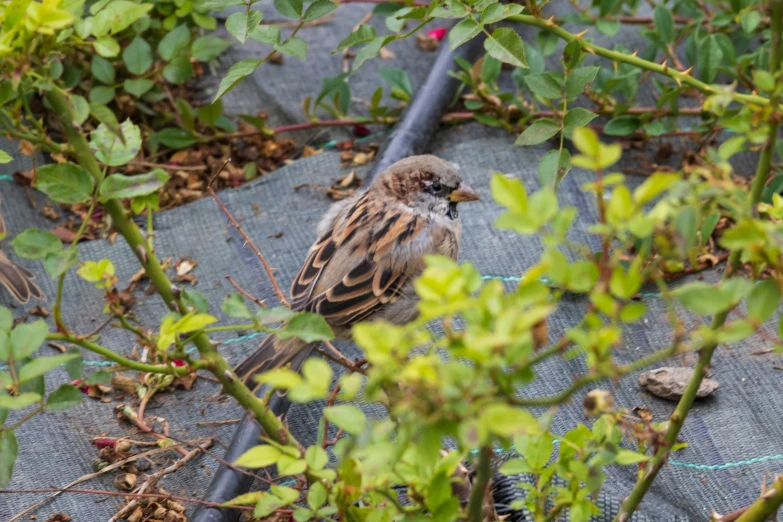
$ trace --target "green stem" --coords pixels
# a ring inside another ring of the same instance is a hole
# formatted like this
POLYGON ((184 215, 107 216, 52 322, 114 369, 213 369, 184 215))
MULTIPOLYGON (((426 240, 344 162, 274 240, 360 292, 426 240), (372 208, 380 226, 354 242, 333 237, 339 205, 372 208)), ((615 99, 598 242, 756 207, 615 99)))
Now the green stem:
POLYGON ((38 414, 44 412, 44 406, 40 405, 34 410, 29 413, 15 423, 9 426, 0 428, 0 433, 13 431, 31 419, 38 414))
MULTIPOLYGON (((699 388, 713 357, 718 342, 712 341, 704 345, 687 388, 670 419, 664 441, 648 464, 646 471, 624 502, 615 518, 615 522, 627 522, 639 505, 667 460, 672 447, 675 443, 686 418, 695 400, 699 388)), ((774 112, 770 119, 766 145, 761 152, 752 186, 748 205, 750 213, 754 213, 770 173, 770 167, 779 126, 779 119, 774 112)), ((772 6, 772 34, 770 64, 770 69, 774 76, 782 68, 783 44, 781 40, 783 33, 783 0, 775 0, 772 6)), ((741 250, 731 252, 723 277, 724 280, 736 272, 740 265, 741 250)), ((729 314, 728 310, 714 316, 710 327, 714 331, 723 326, 729 314)), ((777 106, 778 97, 774 94, 771 100, 773 108, 777 106)))
POLYGON ((484 518, 484 502, 491 474, 491 457, 493 452, 491 447, 482 447, 479 452, 479 458, 477 470, 476 479, 472 487, 468 508, 468 522, 482 522, 484 518))
MULTIPOLYGON (((552 21, 528 15, 513 15, 507 20, 537 27, 549 31, 567 42, 578 41, 584 51, 606 58, 616 62, 625 63, 669 77, 681 84, 693 87, 706 94, 712 94, 717 92, 712 86, 696 79, 689 74, 631 55, 611 50, 586 41, 557 25, 552 21)), ((741 103, 748 104, 765 105, 769 104, 769 99, 757 95, 735 94, 734 99, 741 103)))
POLYGON ((763 522, 773 516, 783 504, 783 475, 780 475, 767 491, 763 494, 751 505, 747 509, 740 517, 736 519, 736 522, 763 522))
MULTIPOLYGON (((190 369, 186 367, 173 367, 158 365, 153 365, 139 362, 121 356, 109 349, 98 344, 75 337, 67 334, 57 333, 51 333, 47 335, 47 340, 65 342, 79 346, 90 351, 98 354, 122 366, 130 369, 144 372, 155 373, 181 375, 185 375, 189 373, 190 369)), ((194 369, 206 366, 200 362, 194 369)))
POLYGON ((639 359, 631 363, 618 367, 609 374, 598 373, 583 376, 575 381, 572 385, 555 395, 536 398, 513 398, 512 402, 514 405, 526 407, 537 406, 548 406, 557 404, 561 404, 569 400, 571 396, 582 388, 588 385, 606 378, 613 378, 620 377, 639 370, 684 351, 679 343, 674 343, 669 347, 655 352, 639 359))
MULTIPOLYGON (((207 335, 202 333, 195 337, 193 341, 197 348, 204 366, 218 379, 226 393, 232 396, 247 410, 252 413, 271 439, 278 443, 299 449, 300 445, 293 437, 277 416, 238 379, 227 362, 217 350, 207 335)), ((165 303, 170 309, 179 312, 187 310, 184 301, 172 292, 172 285, 155 254, 150 248, 140 229, 128 216, 119 200, 110 200, 104 203, 104 207, 112 219, 113 224, 126 241, 165 303)), ((103 174, 85 138, 73 124, 74 118, 67 98, 60 92, 54 90, 47 93, 46 97, 62 124, 65 136, 75 152, 79 164, 89 172, 97 182, 101 182, 103 174)))

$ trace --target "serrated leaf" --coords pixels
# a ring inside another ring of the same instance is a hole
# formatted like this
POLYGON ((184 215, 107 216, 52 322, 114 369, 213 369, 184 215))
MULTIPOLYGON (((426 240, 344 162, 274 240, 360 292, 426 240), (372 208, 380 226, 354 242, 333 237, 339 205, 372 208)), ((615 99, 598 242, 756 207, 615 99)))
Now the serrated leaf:
POLYGON ((56 202, 70 204, 79 203, 89 200, 94 188, 94 180, 87 170, 77 165, 71 163, 48 164, 39 168, 35 180, 35 188, 44 193, 56 202))
POLYGON ((18 372, 18 381, 22 383, 26 382, 36 377, 43 375, 53 369, 80 355, 73 353, 67 353, 59 355, 47 357, 38 357, 23 365, 18 372))
POLYGON ((560 98, 562 95, 562 88, 555 78, 548 72, 532 74, 527 75, 523 78, 524 82, 533 93, 544 98, 551 99, 560 98))
POLYGON ((781 294, 777 281, 773 278, 769 278, 755 285, 748 298, 747 305, 747 309, 748 317, 760 322, 765 322, 773 316, 779 305, 781 294))
POLYGON ((224 51, 231 46, 231 43, 223 39, 212 35, 208 35, 196 39, 191 46, 191 52, 193 57, 199 61, 206 62, 213 60, 224 51))
POLYGON ((655 28, 664 43, 671 43, 674 39, 674 22, 672 13, 670 9, 662 5, 660 5, 655 8, 653 15, 655 28))
POLYGON ((448 36, 450 49, 453 50, 478 35, 481 31, 481 26, 476 23, 471 17, 469 17, 456 24, 449 32, 448 36))
POLYGON ((337 5, 329 0, 315 0, 306 10, 303 17, 303 22, 310 22, 322 17, 337 8, 337 5))
POLYGON ((485 8, 481 14, 480 20, 482 24, 493 24, 514 15, 520 14, 524 9, 523 5, 515 4, 504 4, 497 2, 499 3, 494 3, 485 8))
POLYGON ((106 165, 113 166, 121 166, 126 164, 138 154, 141 148, 141 135, 140 130, 130 119, 126 119, 120 126, 120 131, 124 140, 122 139, 105 124, 99 125, 90 135, 90 148, 97 159, 106 165))
POLYGON ((276 463, 282 455, 279 449, 270 445, 259 445, 250 449, 241 455, 233 464, 237 466, 255 469, 266 467, 276 463))
POLYGON ((569 74, 566 80, 566 94, 568 98, 573 98, 580 95, 584 92, 585 87, 593 81, 601 68, 597 66, 589 66, 575 69, 569 74))
POLYGON ((262 20, 262 13, 257 10, 251 10, 247 12, 237 12, 232 14, 226 19, 225 26, 229 33, 233 35, 239 42, 243 44, 247 41, 248 35, 254 31, 262 20))
POLYGON ((723 311, 729 308, 732 304, 732 298, 730 294, 717 287, 701 282, 694 282, 680 286, 673 291, 673 294, 686 309, 697 314, 706 315, 712 315, 723 311))
POLYGON ((299 18, 302 14, 303 4, 302 0, 274 0, 275 7, 280 14, 289 18, 299 18))
POLYGON ((230 317, 238 318, 253 319, 253 315, 252 313, 245 303, 241 295, 237 294, 231 294, 225 298, 222 305, 222 310, 230 317))
POLYGON ((608 135, 617 136, 627 136, 638 130, 641 125, 641 121, 638 117, 623 115, 614 118, 607 123, 604 128, 604 133, 608 135))
POLYGON ((334 334, 325 319, 321 316, 317 314, 306 312, 300 312, 295 315, 280 329, 276 331, 277 337, 282 340, 296 337, 303 340, 308 343, 318 341, 329 340, 334 338, 334 334))
POLYGON ((293 56, 297 58, 304 59, 306 58, 307 50, 307 41, 297 37, 292 37, 280 44, 277 44, 273 46, 275 50, 283 54, 293 56))
POLYGON ((46 398, 45 410, 51 412, 62 411, 73 407, 79 404, 82 399, 82 394, 80 390, 71 384, 63 384, 46 398))
POLYGON ((11 480, 15 463, 18 456, 18 445, 16 436, 14 431, 2 431, 0 434, 0 488, 6 487, 11 480))
POLYGON ((487 38, 484 42, 484 46, 489 55, 505 63, 522 68, 528 68, 524 45, 523 41, 520 37, 513 29, 507 28, 499 28, 493 32, 491 38, 487 38))
POLYGON ((190 29, 184 23, 166 33, 160 41, 157 49, 159 54, 164 60, 171 61, 188 48, 191 35, 190 29))
POLYGON ((149 91, 154 85, 154 81, 147 79, 126 79, 123 83, 123 87, 126 92, 138 98, 139 98, 149 91))
POLYGON ((574 128, 579 128, 584 127, 598 116, 585 108, 577 107, 572 109, 568 110, 563 120, 564 132, 566 135, 570 135, 574 128))
POLYGON ((256 59, 246 59, 233 64, 219 84, 218 92, 213 100, 213 102, 218 100, 226 93, 232 89, 247 76, 251 74, 260 64, 260 61, 256 59))
POLYGON ((26 230, 17 236, 11 241, 11 245, 19 256, 27 259, 40 259, 45 258, 48 254, 60 251, 63 247, 61 240, 56 236, 50 232, 42 231, 36 228, 32 228, 26 230))
POLYGON ((162 188, 169 179, 169 175, 161 169, 155 169, 149 173, 141 175, 127 176, 118 173, 108 176, 100 186, 99 193, 100 199, 104 201, 115 199, 132 198, 152 193, 162 188))
POLYGON ((128 71, 133 74, 138 75, 144 74, 152 66, 154 59, 151 46, 142 37, 137 35, 125 49, 122 54, 124 62, 128 71))
POLYGON ((542 187, 556 187, 571 169, 570 154, 566 148, 559 150, 552 150, 546 153, 538 165, 538 178, 542 187))
POLYGON ((281 36, 281 32, 279 27, 275 25, 259 25, 248 37, 262 43, 274 45, 280 42, 281 36))
POLYGON ((11 349, 14 359, 19 360, 30 356, 43 344, 49 331, 48 325, 43 320, 38 320, 32 323, 26 323, 18 325, 13 329, 9 338, 11 349))
POLYGON ((324 408, 324 416, 332 423, 346 432, 352 434, 358 434, 362 432, 366 425, 366 418, 363 411, 355 406, 347 404, 324 408))
POLYGON ((521 133, 515 142, 515 145, 536 145, 544 142, 555 135, 560 131, 560 124, 550 119, 540 119, 535 121, 521 133))

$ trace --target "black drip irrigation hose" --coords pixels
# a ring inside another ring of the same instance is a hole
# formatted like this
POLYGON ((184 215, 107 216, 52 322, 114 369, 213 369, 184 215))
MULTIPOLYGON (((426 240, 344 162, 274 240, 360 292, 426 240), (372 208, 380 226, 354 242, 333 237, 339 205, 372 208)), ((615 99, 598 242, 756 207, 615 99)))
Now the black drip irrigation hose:
MULTIPOLYGON (((383 151, 372 172, 373 179, 383 170, 395 162, 406 157, 426 152, 439 125, 442 115, 455 98, 460 82, 449 74, 457 69, 455 58, 459 57, 472 63, 477 58, 483 43, 483 38, 476 37, 452 52, 444 41, 433 66, 424 84, 419 90, 403 116, 396 126, 389 144, 383 151)), ((204 497, 205 501, 223 503, 249 491, 253 484, 254 478, 222 465, 218 469, 204 497)), ((232 462, 253 446, 258 445, 261 434, 261 427, 246 416, 238 428, 223 458, 228 462, 232 462)), ((204 507, 198 509, 190 522, 235 522, 241 514, 239 510, 226 508, 204 507)), ((269 407, 278 417, 285 416, 290 406, 290 401, 283 395, 273 394, 269 402, 269 407)), ((269 390, 262 386, 256 394, 262 397, 269 390)), ((299 365, 292 365, 293 370, 299 370, 299 365)))

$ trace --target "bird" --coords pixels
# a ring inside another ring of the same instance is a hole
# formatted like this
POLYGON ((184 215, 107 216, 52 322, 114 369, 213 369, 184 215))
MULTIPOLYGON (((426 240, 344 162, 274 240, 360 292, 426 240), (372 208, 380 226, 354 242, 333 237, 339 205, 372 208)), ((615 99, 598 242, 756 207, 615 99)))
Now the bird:
MULTIPOLYGON (((338 339, 350 339, 351 326, 361 321, 384 320, 398 325, 413 320, 418 314, 413 281, 425 268, 424 256, 438 254, 457 260, 462 229, 457 208, 458 203, 480 200, 478 193, 461 179, 457 165, 432 155, 416 155, 400 160, 383 170, 366 190, 332 205, 323 216, 317 228, 317 239, 308 252, 304 263, 290 286, 291 311, 317 313, 324 317, 338 339)), ((263 340, 258 349, 234 368, 235 375, 254 391, 259 387, 254 378, 261 373, 289 365, 297 369, 309 355, 317 343, 308 343, 297 338, 279 339, 271 333, 263 340)))
MULTIPOLYGON (((23 267, 13 263, 1 249, 0 252, 0 285, 4 286, 11 294, 18 303, 23 304, 27 304, 31 298, 42 300, 46 299, 45 294, 34 281, 35 275, 23 267)), ((1 212, 0 214, 0 239, 4 238, 7 234, 7 229, 1 212)))

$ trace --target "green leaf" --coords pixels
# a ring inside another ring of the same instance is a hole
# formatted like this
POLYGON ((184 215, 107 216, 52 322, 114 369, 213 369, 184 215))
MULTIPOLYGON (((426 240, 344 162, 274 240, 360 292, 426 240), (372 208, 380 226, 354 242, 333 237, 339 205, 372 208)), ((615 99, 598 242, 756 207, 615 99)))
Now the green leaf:
POLYGON ((66 272, 78 263, 78 248, 73 248, 65 249, 59 251, 47 254, 43 262, 46 272, 53 278, 57 278, 61 275, 66 272))
POLYGON ((323 414, 332 423, 346 432, 352 434, 358 434, 365 430, 366 420, 364 412, 356 406, 347 405, 339 405, 325 408, 323 414))
POLYGON ((61 240, 56 236, 50 232, 42 231, 36 228, 32 228, 26 230, 17 236, 11 241, 11 245, 19 256, 27 259, 40 259, 45 258, 48 254, 60 251, 63 247, 61 240))
POLYGON ((539 470, 545 467, 552 455, 554 439, 549 433, 544 433, 539 435, 530 435, 526 434, 515 436, 514 441, 516 450, 522 455, 530 466, 535 470, 539 470))
POLYGON ((560 124, 553 120, 544 118, 536 121, 522 132, 515 142, 515 145, 537 145, 544 142, 555 135, 560 131, 560 124))
POLYGON ((307 503, 310 508, 314 510, 319 508, 326 502, 327 496, 327 491, 321 482, 316 482, 312 484, 307 493, 307 503))
POLYGON ((586 67, 581 67, 576 69, 569 74, 566 80, 566 94, 568 98, 573 98, 580 95, 584 92, 586 86, 594 80, 600 69, 598 66, 590 66, 586 67))
POLYGON ((232 65, 220 83, 217 94, 213 100, 213 102, 218 100, 226 93, 232 89, 247 76, 251 74, 260 64, 260 61, 256 59, 246 59, 232 65))
POLYGON ((295 315, 295 313, 285 306, 278 306, 280 307, 266 308, 260 308, 256 314, 256 318, 259 323, 266 325, 286 321, 295 315))
POLYGON ((693 282, 681 286, 674 290, 673 294, 686 309, 697 314, 706 315, 712 315, 726 310, 733 304, 732 299, 730 294, 717 287, 701 282, 693 282))
POLYGON ((233 35, 237 40, 243 44, 245 43, 250 33, 253 32, 262 20, 262 13, 257 10, 251 10, 248 12, 237 12, 230 15, 225 22, 225 26, 229 33, 233 35))
POLYGON ((174 59, 163 69, 162 76, 169 82, 176 85, 179 85, 194 77, 195 73, 191 62, 188 57, 182 56, 174 59))
POLYGON ((269 495, 266 491, 252 491, 247 493, 240 495, 232 499, 221 504, 221 505, 226 507, 244 505, 254 505, 260 501, 263 497, 269 495))
POLYGON ((45 410, 50 412, 61 411, 71 408, 79 404, 82 399, 82 394, 80 390, 71 384, 62 385, 48 396, 46 401, 45 410))
POLYGON ((525 188, 518 179, 508 177, 498 173, 494 173, 490 181, 490 186, 492 195, 495 201, 510 211, 523 214, 527 212, 528 208, 528 203, 527 194, 525 188))
POLYGON ((208 35, 196 39, 191 46, 191 52, 194 58, 203 62, 207 62, 214 59, 224 51, 231 46, 231 43, 221 38, 215 36, 208 35))
POLYGON ((376 31, 374 27, 363 23, 359 28, 347 36, 337 47, 333 52, 338 52, 350 47, 352 47, 364 43, 372 41, 376 38, 376 31))
POLYGON ((84 384, 89 386, 93 385, 102 384, 106 384, 110 382, 111 378, 111 374, 106 371, 100 370, 95 372, 88 376, 84 382, 84 384))
POLYGON ((140 130, 130 119, 126 119, 120 126, 120 131, 124 140, 118 136, 105 124, 99 125, 90 135, 90 148, 97 159, 106 165, 113 166, 121 166, 126 164, 138 154, 141 148, 142 143, 140 130))
POLYGON ((635 303, 630 303, 623 307, 620 312, 620 317, 621 321, 628 323, 632 323, 642 318, 646 312, 647 308, 645 304, 641 302, 633 302, 635 303))
POLYGON ((94 180, 87 170, 77 165, 71 163, 48 164, 39 168, 35 180, 35 188, 43 192, 53 200, 59 203, 73 204, 89 200, 94 188, 94 180))
POLYGON ((280 14, 289 18, 299 18, 302 14, 303 4, 302 0, 274 0, 275 7, 280 14))
POLYGON ((656 31, 665 44, 671 43, 674 39, 674 22, 672 13, 670 9, 662 5, 658 5, 654 11, 654 23, 656 31))
POLYGON ((10 342, 8 333, 6 331, 0 330, 0 361, 8 362, 12 354, 10 342))
POLYGON ((0 164, 5 164, 10 162, 14 160, 13 159, 10 155, 5 152, 1 150, 0 151, 0 164))
POLYGON ((564 149, 560 150, 552 150, 546 153, 538 165, 538 178, 542 187, 550 187, 555 188, 571 169, 570 156, 568 149, 564 149))
POLYGON ((13 325, 13 317, 9 309, 0 305, 0 331, 10 332, 13 325))
POLYGON ((41 394, 33 392, 25 392, 20 394, 17 396, 13 396, 4 394, 0 394, 0 408, 15 409, 23 409, 33 404, 40 403, 42 399, 41 394))
POLYGON ((648 461, 649 457, 646 455, 632 451, 624 449, 618 449, 614 459, 616 464, 623 465, 627 465, 636 464, 648 461))
POLYGON ((740 18, 740 23, 744 31, 749 34, 753 34, 761 22, 762 18, 761 13, 757 10, 752 10, 743 14, 740 18))
POLYGON ((564 128, 563 131, 566 135, 570 135, 574 128, 579 128, 584 127, 598 116, 585 108, 577 107, 572 109, 568 110, 563 120, 563 124, 564 128))
POLYGON ((485 8, 481 14, 480 21, 483 24, 493 24, 515 15, 520 14, 524 9, 522 5, 516 4, 503 4, 499 3, 494 3, 485 8))
POLYGON ((781 295, 780 289, 777 281, 773 278, 769 278, 755 285, 748 298, 747 307, 749 317, 758 321, 763 322, 771 318, 776 310, 780 301, 781 295))
POLYGON ((623 115, 614 118, 607 123, 604 128, 604 132, 606 135, 617 136, 627 136, 638 130, 641 125, 641 122, 639 118, 633 116, 623 115))
POLYGON ((503 463, 503 464, 499 469, 500 473, 508 476, 532 472, 532 469, 525 459, 517 458, 515 459, 510 459, 503 463))
POLYGON ((208 126, 213 126, 222 114, 223 110, 223 104, 221 100, 218 100, 211 104, 200 106, 197 112, 198 119, 208 126))
POLYGON ((535 417, 528 411, 501 403, 496 403, 485 407, 481 410, 480 417, 480 422, 486 426, 493 433, 500 436, 509 436, 522 433, 536 433, 540 431, 539 425, 535 417))
POLYGON ((614 37, 619 29, 620 25, 619 21, 613 20, 599 19, 596 23, 596 27, 598 31, 605 35, 609 37, 614 37))
POLYGON ((305 459, 309 468, 316 471, 323 469, 328 464, 329 458, 325 450, 319 446, 312 446, 306 449, 305 459))
POLYGON ((119 137, 123 136, 119 123, 115 115, 109 108, 104 105, 95 103, 91 103, 89 106, 89 111, 92 116, 102 124, 106 126, 112 133, 119 137))
POLYGON ((639 205, 643 204, 651 200, 670 187, 680 179, 679 174, 658 172, 649 177, 638 187, 634 190, 633 197, 634 202, 639 205))
POLYGON ((280 42, 281 36, 280 27, 275 25, 259 25, 248 37, 262 43, 274 45, 280 42))
POLYGON ((487 38, 484 42, 484 46, 489 55, 505 63, 511 64, 516 67, 528 68, 523 41, 520 37, 513 29, 507 28, 499 28, 494 31, 491 38, 487 38))
POLYGON ((138 98, 142 96, 151 89, 154 85, 154 81, 147 79, 126 79, 123 83, 123 87, 126 92, 138 98))
POLYGON ((407 71, 400 68, 379 68, 377 71, 380 76, 388 83, 391 88, 391 93, 393 97, 405 101, 409 101, 413 95, 413 88, 407 71))
POLYGON ((89 99, 91 104, 105 105, 111 102, 115 95, 115 89, 110 87, 102 86, 96 86, 91 89, 89 95, 89 99))
POLYGON ((766 71, 762 70, 757 70, 753 72, 753 80, 758 88, 764 91, 770 92, 775 89, 775 80, 774 76, 770 73, 766 71))
POLYGON ((67 351, 67 353, 71 353, 77 355, 65 364, 66 371, 71 379, 76 380, 82 378, 83 366, 83 360, 81 356, 81 352, 79 348, 75 346, 71 346, 67 351))
POLYGON ((474 21, 472 17, 468 17, 453 26, 448 35, 450 49, 453 50, 478 35, 483 28, 474 21))
POLYGON ((723 53, 715 35, 710 34, 703 39, 698 46, 697 61, 697 66, 699 74, 704 81, 711 84, 715 79, 718 71, 717 69, 723 57, 723 53))
POLYGON ((183 129, 175 128, 167 128, 155 134, 155 138, 161 142, 165 146, 175 149, 179 149, 186 148, 198 142, 198 138, 191 133, 183 129))
POLYGON ((304 14, 303 19, 304 22, 308 22, 313 21, 324 16, 337 8, 337 5, 329 0, 315 0, 307 9, 304 14))
POLYGON ((245 5, 245 0, 205 0, 199 4, 203 9, 214 10, 222 10, 228 7, 241 5, 245 5))
POLYGON ((551 99, 560 98, 562 94, 562 90, 560 85, 554 77, 548 72, 543 73, 529 74, 523 78, 525 83, 533 93, 544 98, 551 99))
POLYGON ((276 447, 269 445, 259 445, 250 449, 240 456, 233 464, 237 466, 253 469, 263 468, 276 463, 283 454, 276 447))
POLYGON ((283 54, 293 56, 297 58, 304 59, 306 58, 307 50, 307 42, 301 38, 293 37, 285 41, 281 44, 277 44, 273 46, 275 50, 283 54))
POLYGON ((120 53, 120 46, 114 38, 108 36, 104 36, 93 42, 94 49, 100 57, 110 58, 115 57, 120 53))
POLYGON ((34 378, 44 374, 57 367, 75 358, 79 354, 71 353, 47 357, 40 357, 36 358, 22 366, 18 373, 18 379, 21 384, 34 378))
POLYGON ((321 316, 317 314, 306 312, 301 312, 293 316, 283 328, 277 330, 276 334, 278 338, 282 340, 296 337, 309 343, 317 341, 330 340, 334 338, 334 334, 325 319, 321 316))
POLYGON ((0 488, 6 487, 11 480, 15 463, 18 456, 18 445, 16 436, 13 431, 4 431, 0 433, 0 488))
POLYGON ((253 314, 244 302, 242 296, 238 294, 231 294, 225 298, 222 305, 222 310, 230 317, 238 318, 253 319, 253 314))
POLYGON ((113 84, 115 80, 115 71, 113 65, 106 59, 96 55, 92 60, 91 69, 93 76, 102 83, 109 85, 113 84))
POLYGON ((124 62, 128 71, 132 74, 137 75, 141 75, 148 71, 154 61, 151 46, 142 37, 137 35, 125 49, 122 54, 124 62))
POLYGON ((278 460, 277 465, 278 475, 283 476, 297 475, 303 473, 306 469, 306 462, 302 459, 298 459, 288 455, 282 455, 278 460))
POLYGON ((352 66, 352 71, 356 71, 367 61, 378 55, 383 47, 384 46, 397 38, 394 35, 390 36, 377 38, 360 49, 357 53, 352 66))
POLYGON ((160 41, 157 49, 159 54, 164 60, 171 61, 181 53, 186 50, 190 41, 191 32, 187 25, 181 24, 174 29, 168 32, 160 41))
POLYGON ((99 191, 99 196, 102 201, 107 201, 113 199, 133 198, 156 192, 158 190, 163 187, 170 177, 166 172, 160 169, 155 169, 149 173, 141 175, 127 176, 119 173, 108 176, 101 185, 99 191))

